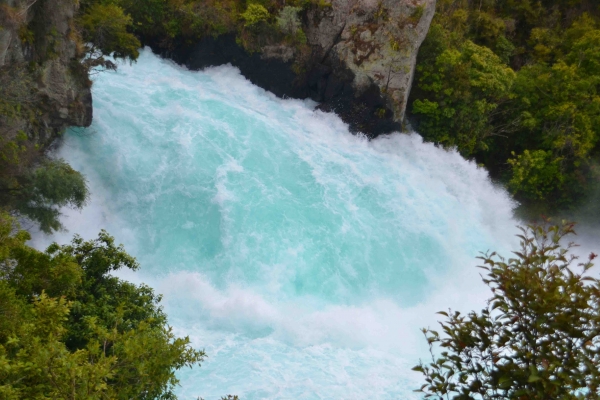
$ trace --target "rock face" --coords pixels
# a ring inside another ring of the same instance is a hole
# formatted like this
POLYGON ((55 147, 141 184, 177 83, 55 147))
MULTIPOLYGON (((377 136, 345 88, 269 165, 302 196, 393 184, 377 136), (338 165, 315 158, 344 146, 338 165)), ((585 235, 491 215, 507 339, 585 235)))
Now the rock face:
POLYGON ((321 6, 314 5, 302 15, 302 28, 306 34, 310 51, 308 56, 292 46, 279 43, 274 43, 263 46, 260 52, 247 53, 237 42, 234 34, 223 35, 217 38, 208 37, 192 45, 180 44, 167 51, 161 48, 159 41, 145 40, 156 52, 169 57, 191 69, 197 69, 230 63, 240 69, 243 75, 255 84, 281 97, 310 98, 318 102, 322 110, 335 112, 346 122, 354 132, 361 132, 370 137, 389 132, 401 130, 408 96, 411 88, 418 50, 428 31, 435 9, 435 0, 332 0, 331 4, 325 3, 321 6))
POLYGON ((0 102, 9 109, 18 104, 18 112, 0 114, 0 134, 7 140, 20 131, 27 133, 31 139, 44 146, 48 144, 68 126, 90 126, 92 119, 92 101, 90 88, 91 84, 86 70, 78 61, 81 57, 80 40, 72 22, 79 3, 71 0, 0 0, 0 102))
POLYGON ((407 101, 412 83, 418 50, 427 33, 435 11, 435 0, 333 0, 330 7, 311 9, 307 16, 306 33, 309 43, 318 49, 324 60, 330 58, 330 63, 342 65, 353 73, 353 86, 357 95, 367 91, 374 83, 386 101, 386 105, 392 110, 395 121, 403 121, 407 101))

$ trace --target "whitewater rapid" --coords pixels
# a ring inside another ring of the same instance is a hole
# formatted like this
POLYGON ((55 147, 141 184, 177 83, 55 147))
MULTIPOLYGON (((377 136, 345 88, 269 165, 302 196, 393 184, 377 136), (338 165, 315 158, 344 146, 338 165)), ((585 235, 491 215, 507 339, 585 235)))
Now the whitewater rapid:
POLYGON ((180 371, 182 399, 217 399, 228 393, 240 395, 241 399, 418 399, 413 390, 420 386, 420 375, 409 370, 428 350, 419 328, 436 325, 436 311, 452 308, 465 311, 481 307, 487 294, 475 267, 479 251, 496 250, 506 253, 514 244, 515 223, 509 196, 490 182, 486 172, 456 154, 423 142, 417 134, 393 134, 370 141, 351 134, 337 115, 315 111, 315 104, 305 101, 279 99, 246 81, 234 67, 224 66, 193 73, 143 50, 138 63, 120 65, 118 71, 98 73, 93 86, 94 122, 90 128, 69 130, 57 154, 87 176, 92 194, 90 205, 81 212, 65 211, 63 222, 68 231, 50 237, 36 236, 35 244, 40 247, 54 240, 66 243, 75 232, 92 239, 101 228, 110 231, 142 265, 140 272, 120 275, 135 282, 145 282, 164 295, 164 306, 177 333, 190 336, 195 346, 205 349, 209 357, 200 369, 180 371))

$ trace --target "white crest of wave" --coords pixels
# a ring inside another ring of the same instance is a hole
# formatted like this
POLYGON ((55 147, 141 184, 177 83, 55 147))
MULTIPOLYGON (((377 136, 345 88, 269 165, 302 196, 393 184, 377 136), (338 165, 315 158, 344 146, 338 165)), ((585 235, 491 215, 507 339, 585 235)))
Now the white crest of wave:
POLYGON ((233 285, 221 290, 213 286, 208 278, 199 273, 191 272, 178 272, 163 278, 159 281, 150 281, 157 291, 165 295, 165 306, 175 314, 179 323, 202 321, 204 328, 219 330, 226 332, 242 332, 254 338, 269 337, 297 347, 303 347, 328 344, 355 349, 370 347, 385 351, 390 351, 408 358, 422 355, 426 347, 418 327, 434 326, 437 319, 435 313, 449 303, 462 308, 483 305, 482 300, 486 294, 480 285, 475 285, 469 293, 460 292, 465 284, 464 276, 446 281, 444 287, 434 287, 432 295, 424 302, 412 307, 402 307, 387 298, 371 299, 363 305, 342 305, 334 304, 324 305, 311 298, 298 298, 290 302, 273 302, 251 289, 233 285))

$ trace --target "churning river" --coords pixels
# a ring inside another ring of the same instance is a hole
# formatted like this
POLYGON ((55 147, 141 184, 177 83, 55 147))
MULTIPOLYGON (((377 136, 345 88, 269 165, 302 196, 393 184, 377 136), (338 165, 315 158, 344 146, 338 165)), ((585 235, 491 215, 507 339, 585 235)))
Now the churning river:
POLYGON ((66 243, 75 232, 89 239, 105 228, 143 265, 139 272, 120 274, 126 279, 151 285, 160 293, 171 324, 179 335, 189 335, 196 347, 205 349, 209 357, 200 368, 180 371, 179 398, 215 400, 228 393, 240 395, 241 399, 414 399, 421 377, 410 369, 428 352, 420 328, 437 324, 435 312, 451 308, 466 311, 482 306, 487 295, 474 259, 480 251, 495 250, 508 254, 516 232, 510 197, 490 182, 486 172, 456 154, 423 142, 417 134, 393 134, 370 141, 349 133, 346 125, 335 115, 316 111, 314 102, 279 99, 248 82, 234 67, 224 66, 199 72, 186 70, 143 50, 138 63, 120 65, 118 71, 96 74, 94 86, 94 122, 90 128, 68 131, 57 154, 86 175, 91 191, 91 203, 81 212, 66 212, 63 221, 69 232, 35 239, 38 247, 54 240, 66 243))

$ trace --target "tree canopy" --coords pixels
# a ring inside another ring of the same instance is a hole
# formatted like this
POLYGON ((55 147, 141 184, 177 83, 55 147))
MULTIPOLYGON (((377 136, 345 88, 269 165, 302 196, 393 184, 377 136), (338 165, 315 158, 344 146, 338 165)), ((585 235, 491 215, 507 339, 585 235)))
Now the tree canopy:
POLYGON ((578 208, 599 187, 598 164, 600 130, 600 7, 587 0, 553 1, 475 0, 439 0, 432 26, 419 52, 416 77, 409 108, 417 130, 425 139, 447 147, 456 147, 463 156, 474 159, 488 168, 493 177, 504 182, 512 193, 535 214, 549 213, 578 208))
POLYGON ((126 59, 135 60, 139 55, 138 49, 140 48, 141 44, 137 37, 130 32, 132 25, 132 18, 124 13, 122 8, 111 2, 106 4, 98 3, 94 3, 90 6, 86 8, 79 20, 82 30, 84 40, 88 43, 88 50, 89 57, 86 61, 90 67, 101 65, 111 68, 114 67, 102 56, 110 55, 116 59, 126 59))

